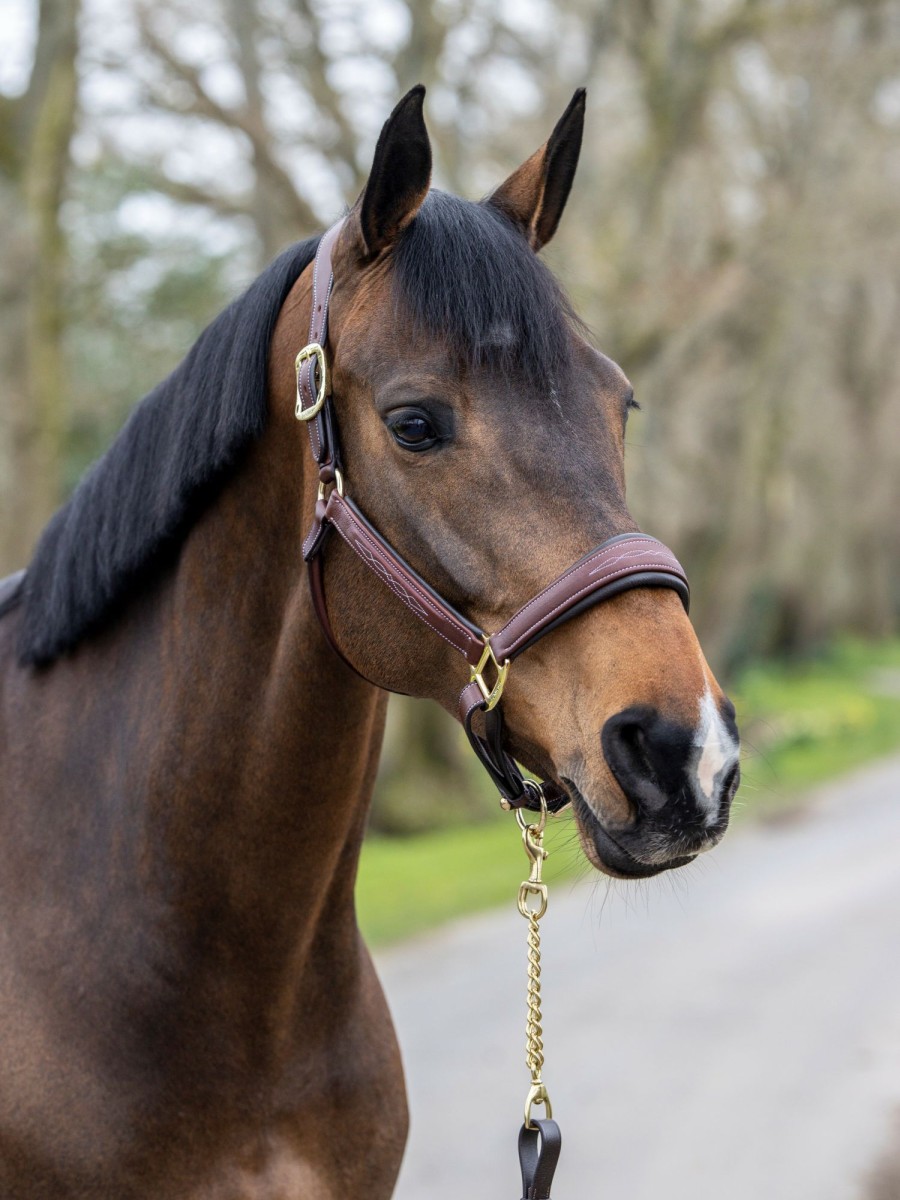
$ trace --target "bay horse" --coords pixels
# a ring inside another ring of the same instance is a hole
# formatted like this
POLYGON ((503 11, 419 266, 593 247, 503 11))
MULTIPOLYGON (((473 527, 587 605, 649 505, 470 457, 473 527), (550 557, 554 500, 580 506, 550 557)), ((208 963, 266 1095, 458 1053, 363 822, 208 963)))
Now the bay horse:
MULTIPOLYGON (((332 538, 323 568, 332 638, 351 669, 330 647, 315 614, 300 549, 321 484, 296 415, 295 353, 307 342, 316 237, 288 249, 205 331, 182 364, 137 407, 116 440, 49 524, 26 571, 2 587, 0 634, 0 1193, 4 1200, 371 1200, 390 1197, 405 1144, 407 1114, 402 1070, 388 1010, 354 914, 354 882, 390 690, 434 699, 453 713, 465 672, 451 645, 415 617, 340 538, 332 538)), ((475 204, 433 190, 421 87, 398 103, 379 138, 368 183, 334 242, 330 329, 331 384, 348 482, 356 502, 422 577, 479 627, 492 629, 598 542, 636 531, 624 498, 624 429, 633 393, 620 368, 592 347, 538 252, 555 232, 571 186, 583 133, 584 93, 578 91, 548 141, 487 199, 475 204)), ((559 627, 515 663, 505 688, 508 752, 570 797, 585 852, 597 869, 638 878, 688 861, 722 837, 738 775, 735 715, 708 667, 678 596, 666 588, 637 586, 559 627)))

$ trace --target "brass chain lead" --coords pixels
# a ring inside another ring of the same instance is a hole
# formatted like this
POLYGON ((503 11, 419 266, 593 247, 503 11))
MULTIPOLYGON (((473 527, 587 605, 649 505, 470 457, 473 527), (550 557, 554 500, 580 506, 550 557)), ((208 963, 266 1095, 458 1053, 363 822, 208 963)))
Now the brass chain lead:
POLYGON ((531 1076, 531 1085, 526 1099, 524 1112, 526 1128, 532 1129, 531 1110, 536 1105, 544 1105, 546 1118, 553 1116, 550 1101, 542 1076, 544 1062, 541 995, 541 951, 539 922, 546 912, 548 900, 547 886, 542 880, 543 863, 548 853, 542 844, 548 811, 542 790, 540 792, 541 812, 537 821, 531 824, 525 822, 520 809, 516 811, 516 818, 522 833, 523 844, 531 865, 530 877, 521 883, 518 895, 518 910, 528 922, 527 947, 528 970, 525 1062, 531 1076))

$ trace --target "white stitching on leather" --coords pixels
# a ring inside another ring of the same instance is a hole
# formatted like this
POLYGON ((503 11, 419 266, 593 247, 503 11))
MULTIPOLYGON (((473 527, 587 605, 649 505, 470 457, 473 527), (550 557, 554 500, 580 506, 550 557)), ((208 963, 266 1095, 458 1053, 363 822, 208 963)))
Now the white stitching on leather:
MULTIPOLYGON (((617 579, 644 569, 661 569, 678 577, 675 573, 671 562, 657 562, 645 561, 609 574, 599 585, 600 588, 617 579)), ((584 595, 595 589, 597 585, 592 581, 575 592, 570 594, 544 616, 541 621, 541 626, 550 622, 555 614, 571 605, 584 595)), ((518 645, 529 638, 535 631, 535 627, 531 626, 520 635, 513 642, 508 649, 507 653, 512 654, 518 645)))
MULTIPOLYGON (((395 582, 387 570, 379 565, 376 567, 366 556, 361 554, 363 561, 370 565, 397 596, 430 628, 468 661, 467 647, 454 642, 441 630, 410 604, 409 599, 399 583, 395 587, 395 582)), ((372 548, 376 557, 381 548, 367 532, 363 526, 357 524, 350 509, 346 509, 353 524, 354 532, 365 538, 372 548)), ((350 548, 360 554, 360 549, 332 516, 329 521, 338 531, 350 548)), ((434 605, 430 597, 423 597, 426 604, 434 605)), ((417 600, 422 594, 420 589, 416 588, 417 600)), ((414 582, 410 579, 409 586, 414 587, 414 582)))
MULTIPOLYGON (((601 563, 588 573, 590 576, 594 576, 606 570, 614 564, 628 558, 634 558, 638 556, 638 552, 631 554, 620 554, 615 556, 607 563, 601 563)), ((587 565, 587 563, 582 565, 587 565)))
MULTIPOLYGON (((590 559, 572 567, 547 587, 513 615, 494 636, 499 638, 514 622, 572 575, 584 569, 591 560, 590 559)), ((617 544, 623 548, 630 545, 646 547, 646 542, 658 542, 651 535, 636 535, 632 538, 617 544)), ((611 548, 595 552, 607 554, 611 548)))

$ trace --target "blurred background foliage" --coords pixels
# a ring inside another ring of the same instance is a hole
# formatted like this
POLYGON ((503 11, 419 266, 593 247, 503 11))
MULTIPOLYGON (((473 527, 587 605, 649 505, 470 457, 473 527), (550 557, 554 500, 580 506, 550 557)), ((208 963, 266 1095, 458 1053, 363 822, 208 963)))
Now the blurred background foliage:
MULTIPOLYGON (((807 654, 845 630, 881 639, 896 629, 900 600, 900 358, 894 346, 900 325, 900 3, 863 0, 321 0, 4 0, 0 60, 0 210, 5 238, 0 266, 0 573, 24 565, 44 521, 113 436, 131 406, 180 359, 204 325, 282 246, 325 226, 361 189, 381 121, 407 87, 425 81, 437 185, 474 198, 487 192, 544 140, 575 86, 588 85, 587 130, 579 175, 561 232, 546 254, 605 351, 624 365, 643 408, 628 425, 631 508, 642 525, 676 547, 694 582, 696 623, 714 666, 728 676, 766 657, 807 654)), ((411 832, 484 810, 452 724, 432 705, 393 705, 374 820, 382 831, 411 832)))

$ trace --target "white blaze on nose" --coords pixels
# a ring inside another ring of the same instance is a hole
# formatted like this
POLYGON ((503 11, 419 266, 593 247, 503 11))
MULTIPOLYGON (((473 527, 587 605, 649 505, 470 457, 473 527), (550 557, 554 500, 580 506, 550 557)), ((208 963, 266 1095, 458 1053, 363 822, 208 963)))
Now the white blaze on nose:
POLYGON ((719 798, 716 794, 716 784, 724 771, 731 768, 737 761, 739 749, 738 744, 725 725, 708 686, 699 704, 700 713, 699 722, 693 738, 696 754, 691 780, 699 807, 706 813, 708 824, 713 824, 719 816, 719 798))

